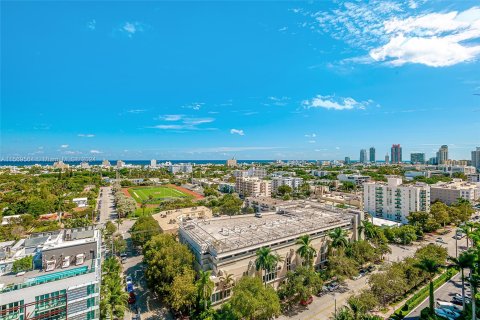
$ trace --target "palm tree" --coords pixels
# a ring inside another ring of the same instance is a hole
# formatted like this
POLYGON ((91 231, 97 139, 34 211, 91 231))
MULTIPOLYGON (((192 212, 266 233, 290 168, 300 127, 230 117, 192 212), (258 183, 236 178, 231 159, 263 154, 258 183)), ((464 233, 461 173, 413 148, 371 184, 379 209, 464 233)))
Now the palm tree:
POLYGON ((469 239, 472 233, 472 229, 473 225, 471 222, 468 222, 458 228, 464 232, 466 236, 467 248, 468 250, 469 246, 469 239))
POLYGON ((256 257, 255 263, 256 271, 263 270, 264 272, 264 279, 265 287, 267 284, 267 272, 269 272, 273 270, 281 259, 278 255, 272 252, 270 248, 266 247, 262 247, 256 251, 257 259, 256 257))
POLYGON ((378 234, 376 226, 371 222, 367 220, 363 220, 365 221, 362 221, 362 226, 359 227, 360 230, 363 230, 366 239, 372 239, 376 238, 378 234))
POLYGON ((197 288, 198 296, 202 301, 203 299, 204 306, 204 310, 208 309, 207 308, 208 301, 210 301, 211 296, 213 292, 214 287, 214 283, 210 280, 211 275, 211 271, 206 271, 200 270, 199 275, 199 277, 196 283, 197 288))
POLYGON ((423 257, 419 262, 415 264, 416 267, 423 271, 427 273, 429 282, 429 311, 431 315, 434 315, 434 291, 433 278, 435 275, 439 270, 440 266, 435 259, 427 258, 428 257, 423 257))
POLYGON ((348 306, 351 311, 353 316, 353 320, 358 320, 363 319, 364 314, 365 316, 366 311, 364 307, 360 302, 358 298, 354 297, 352 297, 347 301, 348 305, 348 306))
POLYGON ((113 255, 112 257, 105 259, 105 260, 102 264, 102 269, 103 273, 108 275, 117 274, 120 272, 121 267, 117 260, 113 255))
POLYGON ((316 250, 312 247, 311 242, 310 236, 308 235, 303 235, 297 240, 296 244, 301 246, 297 249, 296 253, 300 255, 300 256, 303 260, 303 265, 311 267, 313 266, 313 259, 316 255, 316 250))
POLYGON ((464 269, 467 268, 473 267, 475 260, 475 256, 472 252, 466 251, 461 254, 458 258, 451 257, 447 258, 456 265, 461 270, 462 290, 462 306, 463 306, 462 310, 465 310, 465 295, 464 274, 464 269))
POLYGON ((146 200, 143 200, 141 204, 142 212, 143 215, 145 215, 145 210, 147 202, 146 200))
POLYGON ((334 248, 344 248, 348 245, 348 241, 347 232, 343 229, 339 227, 338 227, 333 230, 329 232, 328 236, 329 236, 331 242, 331 246, 334 248))
POLYGON ((223 292, 222 299, 222 303, 226 297, 226 290, 232 287, 234 283, 234 281, 233 274, 227 274, 224 276, 220 276, 219 281, 220 279, 220 284, 223 292))

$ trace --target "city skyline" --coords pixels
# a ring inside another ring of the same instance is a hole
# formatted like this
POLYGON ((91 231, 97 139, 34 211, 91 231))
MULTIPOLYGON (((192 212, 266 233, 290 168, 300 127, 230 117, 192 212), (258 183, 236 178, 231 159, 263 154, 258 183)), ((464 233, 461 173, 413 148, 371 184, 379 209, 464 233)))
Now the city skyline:
POLYGON ((119 3, 113 14, 109 3, 42 3, 2 2, 2 34, 1 117, 0 158, 17 157, 94 157, 98 159, 160 159, 219 160, 234 157, 241 159, 358 159, 359 150, 375 147, 377 160, 383 160, 393 143, 402 145, 403 161, 408 161, 411 153, 424 153, 427 159, 434 156, 442 145, 447 145, 451 159, 470 159, 471 153, 480 143, 480 100, 479 57, 480 8, 476 2, 374 1, 369 3, 357 2, 319 3, 293 2, 244 4, 240 3, 143 3, 139 4, 119 3))

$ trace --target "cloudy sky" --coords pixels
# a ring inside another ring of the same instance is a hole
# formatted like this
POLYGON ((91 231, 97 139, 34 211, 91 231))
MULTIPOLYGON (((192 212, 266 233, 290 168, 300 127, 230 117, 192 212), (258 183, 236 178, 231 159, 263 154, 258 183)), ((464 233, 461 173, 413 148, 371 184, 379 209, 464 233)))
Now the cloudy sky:
POLYGON ((475 146, 480 146, 480 94, 480 45, 480 4, 476 1, 381 1, 290 2, 147 2, 139 3, 83 2, 1 2, 1 120, 0 153, 3 158, 19 156, 38 157, 60 156, 118 159, 224 159, 234 156, 240 159, 343 159, 346 155, 358 160, 360 149, 374 146, 381 160, 393 143, 401 143, 406 160, 410 152, 424 152, 431 157, 441 144, 448 144, 452 158, 466 159, 475 146))

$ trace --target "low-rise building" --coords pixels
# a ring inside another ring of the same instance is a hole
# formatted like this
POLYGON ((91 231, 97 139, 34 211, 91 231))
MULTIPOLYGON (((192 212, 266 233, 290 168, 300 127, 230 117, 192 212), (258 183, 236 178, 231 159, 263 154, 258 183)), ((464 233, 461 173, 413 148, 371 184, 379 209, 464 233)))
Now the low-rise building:
POLYGON ((326 262, 328 249, 328 233, 335 228, 341 228, 347 231, 349 236, 354 240, 358 239, 358 228, 363 218, 363 212, 342 210, 331 207, 325 207, 311 201, 309 202, 295 203, 278 209, 274 212, 199 220, 186 221, 180 225, 179 234, 180 241, 188 246, 194 254, 196 262, 196 268, 203 270, 210 270, 215 286, 211 299, 213 304, 221 303, 230 297, 230 288, 223 288, 219 277, 231 274, 235 281, 244 276, 262 276, 264 281, 271 284, 275 287, 285 278, 287 272, 302 264, 302 259, 296 252, 299 246, 295 242, 303 235, 309 235, 311 239, 311 244, 317 253, 314 262, 314 267, 320 267, 326 262), (263 247, 268 247, 283 259, 269 273, 265 274, 255 268, 256 251, 263 247))
POLYGON ((80 198, 74 198, 73 197, 72 202, 75 203, 78 208, 83 208, 87 206, 88 204, 88 198, 84 197, 80 198))
POLYGON ((182 221, 186 221, 192 219, 204 219, 212 217, 212 210, 204 206, 195 207, 176 209, 168 210, 157 213, 151 216, 158 222, 161 229, 163 233, 177 234, 179 225, 182 221))
POLYGON ((480 174, 478 173, 473 173, 475 174, 471 174, 467 175, 467 181, 470 182, 475 183, 480 182, 480 174))
POLYGON ((87 320, 100 319, 99 309, 100 299, 101 269, 101 232, 93 227, 70 229, 31 235, 28 239, 0 243, 0 319, 18 320, 29 319, 56 319, 87 320), (15 274, 13 264, 22 259, 32 259, 32 267, 15 274))
POLYGON ((410 212, 421 211, 430 211, 430 187, 424 183, 417 183, 413 185, 403 185, 401 177, 388 176, 388 183, 378 182, 368 182, 363 184, 364 190, 364 198, 363 203, 364 207, 364 211, 375 217, 381 218, 403 223, 408 223, 408 216, 410 212))
POLYGON ((431 186, 431 202, 440 201, 448 205, 450 205, 458 201, 459 197, 463 199, 468 200, 473 203, 476 200, 480 198, 480 185, 476 183, 465 182, 460 179, 455 179, 451 182, 440 182, 431 186))
POLYGON ((237 165, 237 160, 234 158, 230 159, 229 158, 226 162, 227 167, 236 167, 237 165))
POLYGON ((192 164, 186 164, 180 163, 182 164, 171 164, 168 168, 169 172, 173 174, 182 173, 191 173, 193 172, 193 168, 192 164))
POLYGON ((246 178, 237 178, 235 186, 236 191, 240 196, 245 197, 250 197, 248 196, 257 197, 271 197, 271 181, 266 180, 262 180, 257 177, 248 177, 246 178))
POLYGON ((282 186, 288 186, 293 189, 291 190, 296 190, 303 184, 303 180, 302 178, 294 177, 274 177, 276 178, 272 178, 272 193, 276 193, 279 187, 282 186))
POLYGON ((355 185, 359 186, 365 183, 365 182, 369 182, 371 179, 371 177, 357 174, 339 174, 337 177, 338 180, 342 182, 350 182, 355 183, 355 185))

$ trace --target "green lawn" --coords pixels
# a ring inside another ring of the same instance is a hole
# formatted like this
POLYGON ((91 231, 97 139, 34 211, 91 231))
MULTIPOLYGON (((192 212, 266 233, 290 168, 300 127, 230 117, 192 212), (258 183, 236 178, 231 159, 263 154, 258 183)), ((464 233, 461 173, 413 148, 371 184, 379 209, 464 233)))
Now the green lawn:
POLYGON ((141 203, 145 200, 150 204, 156 204, 160 203, 164 200, 179 198, 191 198, 191 196, 173 188, 167 187, 138 187, 136 188, 129 188, 128 191, 130 195, 134 198, 137 203, 141 203))

